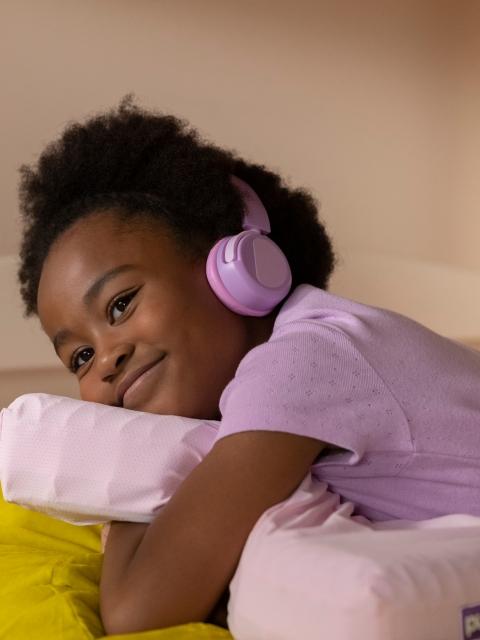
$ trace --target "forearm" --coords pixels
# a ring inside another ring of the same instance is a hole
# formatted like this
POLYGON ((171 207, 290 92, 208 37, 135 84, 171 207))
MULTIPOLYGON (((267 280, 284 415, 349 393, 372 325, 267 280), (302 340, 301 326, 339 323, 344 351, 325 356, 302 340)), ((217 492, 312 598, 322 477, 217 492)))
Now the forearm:
POLYGON ((188 622, 206 621, 226 627, 226 604, 228 596, 223 589, 212 590, 214 558, 222 555, 221 550, 209 544, 195 543, 194 527, 191 532, 187 523, 177 523, 177 518, 162 510, 150 525, 130 523, 112 523, 105 551, 100 588, 100 601, 103 624, 107 633, 122 633, 167 627, 188 622), (186 559, 189 553, 193 553, 195 559, 203 557, 203 562, 195 563, 194 558, 186 559))
MULTIPOLYGON (((113 553, 116 560, 112 563, 109 571, 104 570, 102 573, 102 580, 101 593, 112 592, 112 588, 106 584, 108 580, 120 589, 129 563, 141 541, 149 524, 141 524, 126 522, 113 522, 104 526, 101 536, 102 542, 102 551, 105 552, 107 540, 111 541, 109 554, 113 553), (114 532, 110 539, 110 531, 113 525, 114 532)), ((227 608, 229 597, 229 588, 227 587, 205 622, 219 626, 228 629, 227 618, 227 608)))
POLYGON ((213 610, 205 621, 205 622, 219 626, 228 629, 227 619, 228 611, 228 603, 230 594, 228 586, 215 606, 213 610))
POLYGON ((125 585, 125 578, 129 564, 143 538, 149 524, 128 522, 111 521, 102 532, 102 545, 104 554, 100 585, 100 604, 102 613, 110 608, 110 603, 120 598, 125 585))
POLYGON ((244 432, 221 439, 184 481, 168 503, 163 507, 150 525, 117 524, 112 526, 106 548, 101 586, 101 606, 102 616, 107 633, 126 633, 207 620, 211 616, 235 573, 246 541, 256 522, 265 510, 288 497, 301 482, 323 445, 314 439, 282 433, 244 432))

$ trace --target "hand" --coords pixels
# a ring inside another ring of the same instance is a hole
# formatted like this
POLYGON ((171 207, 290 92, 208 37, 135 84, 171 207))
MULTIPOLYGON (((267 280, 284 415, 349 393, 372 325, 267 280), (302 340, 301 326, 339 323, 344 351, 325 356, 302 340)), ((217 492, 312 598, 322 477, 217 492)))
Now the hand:
POLYGON ((222 627, 228 630, 227 617, 228 612, 227 608, 229 597, 229 588, 227 587, 215 606, 215 607, 209 615, 205 622, 222 627))
POLYGON ((101 537, 102 553, 104 553, 107 540, 110 531, 111 523, 109 522, 103 526, 101 533, 101 537))

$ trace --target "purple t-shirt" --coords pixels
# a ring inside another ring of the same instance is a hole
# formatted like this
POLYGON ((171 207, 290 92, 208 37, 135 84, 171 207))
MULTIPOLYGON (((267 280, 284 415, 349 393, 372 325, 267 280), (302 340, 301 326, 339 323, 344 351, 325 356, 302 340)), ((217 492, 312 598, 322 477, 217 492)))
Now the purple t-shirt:
POLYGON ((324 450, 313 464, 312 473, 333 491, 356 505, 355 512, 373 520, 402 519, 421 520, 453 513, 480 515, 480 353, 434 332, 415 321, 395 312, 359 303, 303 283, 290 294, 278 313, 270 339, 249 351, 240 362, 234 377, 223 391, 220 401, 221 421, 217 439, 240 431, 263 430, 287 432, 315 438, 345 451, 324 450))

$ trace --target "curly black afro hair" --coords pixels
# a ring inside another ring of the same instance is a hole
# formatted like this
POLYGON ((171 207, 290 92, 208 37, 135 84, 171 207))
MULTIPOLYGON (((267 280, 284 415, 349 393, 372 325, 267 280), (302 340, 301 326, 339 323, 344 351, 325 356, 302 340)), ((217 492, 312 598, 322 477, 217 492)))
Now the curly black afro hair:
POLYGON ((117 108, 90 118, 85 123, 69 122, 60 138, 46 146, 35 167, 20 166, 19 199, 24 226, 18 275, 26 316, 37 313, 37 293, 42 267, 52 245, 59 235, 80 218, 99 211, 115 209, 123 219, 147 216, 167 223, 179 246, 194 259, 205 259, 214 243, 221 237, 238 233, 242 230, 243 211, 241 198, 228 177, 233 174, 246 181, 258 193, 268 212, 271 225, 270 238, 280 246, 288 259, 292 273, 292 288, 304 282, 325 289, 336 262, 331 242, 324 227, 318 219, 316 202, 306 190, 287 188, 280 177, 263 166, 246 162, 235 154, 206 142, 185 121, 173 116, 143 109, 135 105, 133 93, 122 98, 117 108))

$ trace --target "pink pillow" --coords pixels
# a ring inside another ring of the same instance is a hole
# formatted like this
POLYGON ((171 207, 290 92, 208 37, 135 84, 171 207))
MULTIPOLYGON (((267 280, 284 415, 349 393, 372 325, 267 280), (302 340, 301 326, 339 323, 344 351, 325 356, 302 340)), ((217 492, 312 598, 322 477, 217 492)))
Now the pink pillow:
POLYGON ((372 523, 361 516, 352 516, 353 503, 340 504, 340 498, 328 491, 326 485, 308 474, 298 488, 287 500, 272 507, 261 516, 249 536, 230 586, 227 621, 232 635, 239 640, 290 640, 294 638, 320 638, 340 640, 407 640, 472 639, 480 637, 480 518, 466 515, 450 515, 420 522, 398 521, 372 523))
POLYGON ((0 479, 5 500, 77 525, 99 524, 113 520, 140 522, 151 522, 162 505, 166 504, 183 480, 213 447, 219 423, 176 416, 156 415, 46 394, 27 394, 20 397, 0 413, 0 479))

